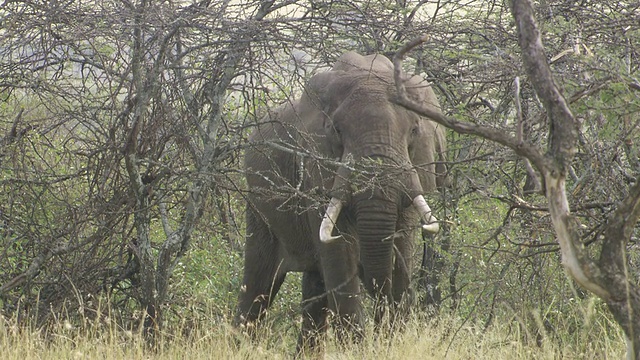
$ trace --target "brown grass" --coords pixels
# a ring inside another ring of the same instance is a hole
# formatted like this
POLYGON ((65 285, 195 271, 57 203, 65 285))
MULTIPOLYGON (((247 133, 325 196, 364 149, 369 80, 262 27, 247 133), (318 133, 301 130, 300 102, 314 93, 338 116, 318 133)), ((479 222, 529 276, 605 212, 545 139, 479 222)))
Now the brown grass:
MULTIPOLYGON (((39 359, 186 359, 190 360, 211 359, 291 359, 295 346, 295 331, 290 324, 287 330, 279 329, 277 325, 262 327, 258 341, 251 341, 225 323, 202 325, 190 329, 189 335, 173 335, 187 333, 181 329, 176 329, 161 336, 160 344, 157 350, 148 349, 140 333, 124 330, 103 320, 101 323, 88 325, 81 329, 64 322, 55 326, 47 333, 17 327, 9 321, 4 321, 0 329, 0 358, 20 360, 39 359)), ((360 344, 344 348, 337 345, 330 333, 324 359, 533 359, 619 359, 625 356, 625 348, 621 332, 605 333, 610 327, 604 315, 594 315, 594 319, 588 321, 570 337, 559 339, 543 333, 540 342, 524 340, 531 335, 520 332, 517 322, 505 322, 483 331, 457 319, 441 319, 437 322, 414 319, 407 324, 406 329, 391 336, 369 336, 360 344)))

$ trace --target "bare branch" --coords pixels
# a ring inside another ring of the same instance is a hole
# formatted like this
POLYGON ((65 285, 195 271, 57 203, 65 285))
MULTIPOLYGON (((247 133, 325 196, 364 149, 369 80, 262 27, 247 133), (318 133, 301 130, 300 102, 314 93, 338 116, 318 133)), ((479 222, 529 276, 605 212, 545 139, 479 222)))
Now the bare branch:
POLYGON ((467 134, 479 136, 496 142, 512 149, 519 155, 528 159, 542 172, 550 166, 549 160, 543 156, 539 149, 529 142, 524 141, 520 141, 515 137, 509 135, 504 130, 486 127, 453 119, 433 110, 426 105, 417 103, 407 97, 402 68, 402 63, 406 54, 414 48, 428 39, 424 36, 415 39, 409 43, 397 52, 393 59, 394 67, 394 74, 398 95, 397 103, 434 121, 461 134, 467 134))

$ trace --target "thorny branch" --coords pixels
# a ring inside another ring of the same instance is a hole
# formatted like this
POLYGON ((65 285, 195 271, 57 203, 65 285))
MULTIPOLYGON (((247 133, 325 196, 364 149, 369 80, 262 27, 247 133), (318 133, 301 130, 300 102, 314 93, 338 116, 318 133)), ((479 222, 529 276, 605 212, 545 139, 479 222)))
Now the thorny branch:
POLYGON ((420 104, 414 102, 407 97, 402 75, 402 62, 407 52, 426 41, 428 37, 420 37, 406 44, 394 57, 395 77, 398 94, 398 103, 457 132, 481 137, 505 145, 532 162, 545 178, 546 195, 552 220, 560 246, 565 269, 579 284, 607 302, 618 322, 622 326, 630 340, 630 357, 637 358, 640 342, 637 329, 636 309, 640 307, 640 291, 632 285, 628 275, 624 246, 628 241, 640 216, 640 185, 635 184, 626 198, 610 218, 608 228, 603 247, 601 261, 597 264, 587 256, 580 241, 580 230, 574 215, 570 213, 565 186, 565 179, 572 159, 576 151, 578 124, 554 80, 541 40, 540 32, 536 23, 531 2, 527 0, 512 0, 511 7, 513 16, 516 21, 523 61, 528 76, 549 117, 548 135, 550 144, 547 156, 543 156, 537 147, 523 140, 519 130, 514 136, 485 127, 454 120, 432 111, 420 104), (619 298, 619 294, 627 294, 623 300, 619 298))

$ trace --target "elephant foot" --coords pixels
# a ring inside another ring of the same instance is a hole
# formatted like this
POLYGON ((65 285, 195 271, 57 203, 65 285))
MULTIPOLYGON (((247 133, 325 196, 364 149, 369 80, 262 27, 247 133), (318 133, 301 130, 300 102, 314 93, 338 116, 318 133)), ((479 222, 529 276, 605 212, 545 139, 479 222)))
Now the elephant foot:
POLYGON ((354 315, 348 316, 344 315, 334 317, 334 331, 341 346, 347 347, 355 343, 360 343, 364 339, 365 333, 363 325, 360 316, 354 315))
POLYGON ((296 350, 295 359, 323 359, 325 350, 326 330, 307 332, 303 331, 299 337, 297 346, 296 350))
POLYGON ((232 324, 234 329, 236 333, 241 334, 250 339, 255 339, 256 335, 257 320, 252 321, 248 321, 244 315, 237 315, 234 320, 232 324))

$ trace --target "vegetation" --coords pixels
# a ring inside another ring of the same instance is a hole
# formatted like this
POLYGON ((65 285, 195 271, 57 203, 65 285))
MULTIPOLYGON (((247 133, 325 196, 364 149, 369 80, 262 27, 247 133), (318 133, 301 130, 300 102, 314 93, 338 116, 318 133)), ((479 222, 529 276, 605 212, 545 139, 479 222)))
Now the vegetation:
MULTIPOLYGON (((509 134, 541 149, 553 149, 553 122, 522 58, 516 26, 507 2, 492 0, 460 1, 206 1, 4 1, 0 6, 0 284, 0 342, 2 358, 65 357, 148 358, 144 335, 156 336, 155 357, 209 358, 214 350, 222 358, 246 358, 260 352, 269 357, 288 357, 293 352, 299 308, 298 278, 289 277, 255 345, 229 327, 242 270, 244 188, 240 163, 247 133, 269 108, 295 97, 308 75, 327 67, 345 50, 393 55, 409 40, 428 34, 427 42, 408 53, 405 70, 424 75, 433 83, 448 118, 509 134)), ((526 157, 492 141, 450 131, 449 171, 452 185, 441 194, 430 194, 436 213, 451 224, 434 239, 419 239, 429 245, 415 257, 424 265, 415 271, 420 304, 406 331, 384 339, 367 338, 362 345, 340 350, 329 339, 328 358, 412 357, 491 358, 622 358, 625 337, 606 305, 565 275, 540 168, 526 157)), ((550 70, 577 123, 573 157, 565 165, 567 201, 577 225, 574 240, 584 246, 584 256, 598 260, 617 208, 639 186, 640 88, 639 72, 640 6, 634 1, 601 1, 540 1, 534 8, 550 70)), ((639 283, 636 221, 625 225, 618 259, 599 258, 619 265, 629 290, 639 283)), ((629 322, 640 323, 636 311, 629 322)))
MULTIPOLYGON (((292 344, 296 342, 292 332, 272 324, 268 327, 262 328, 257 341, 252 342, 223 324, 218 323, 214 320, 186 330, 184 326, 170 327, 160 337, 158 349, 150 350, 141 332, 129 331, 121 328, 107 318, 99 321, 88 323, 81 327, 75 327, 67 322, 56 323, 46 334, 40 331, 31 331, 7 322, 0 330, 1 356, 5 359, 125 359, 173 359, 178 358, 203 359, 251 359, 257 356, 273 359, 287 359, 292 357, 292 344)), ((488 331, 482 331, 482 327, 445 316, 437 321, 415 318, 408 323, 405 330, 392 336, 366 337, 361 344, 345 348, 336 343, 333 337, 329 337, 325 357, 335 359, 372 359, 382 357, 389 359, 539 359, 569 358, 582 359, 618 359, 624 357, 625 349, 621 344, 623 335, 620 330, 609 333, 602 330, 609 327, 608 320, 597 312, 590 311, 579 321, 585 325, 575 330, 575 337, 561 340, 544 338, 538 346, 535 341, 522 341, 522 334, 516 323, 504 320, 488 331)))

